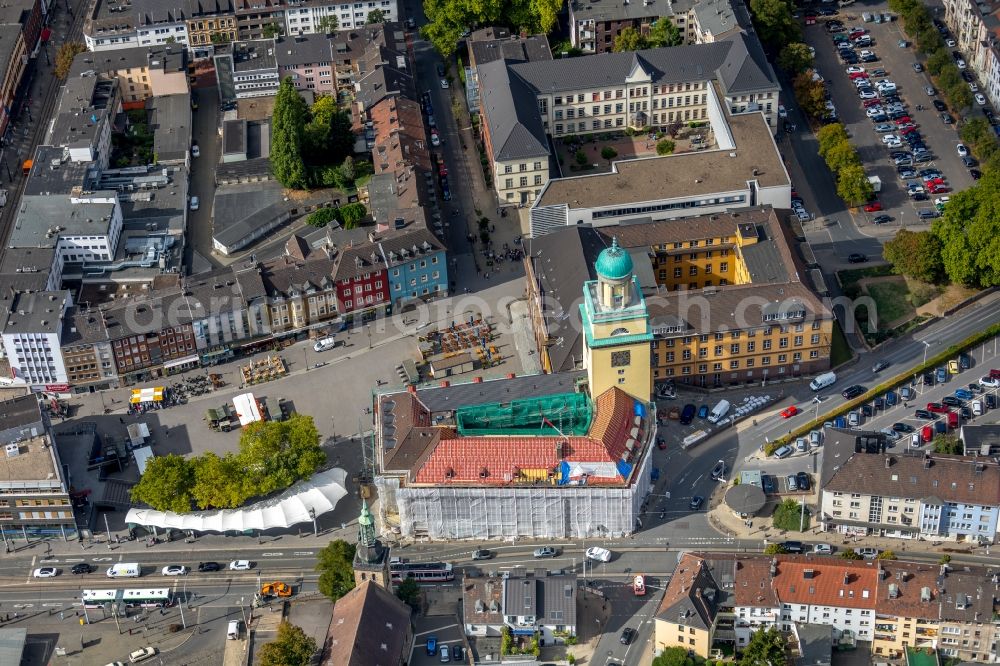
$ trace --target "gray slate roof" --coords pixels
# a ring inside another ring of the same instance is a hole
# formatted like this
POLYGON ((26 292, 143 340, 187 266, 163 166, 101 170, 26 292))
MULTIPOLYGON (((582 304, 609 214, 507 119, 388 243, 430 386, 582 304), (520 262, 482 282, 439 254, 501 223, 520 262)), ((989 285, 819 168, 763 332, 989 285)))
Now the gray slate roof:
POLYGON ((638 69, 648 74, 652 83, 660 84, 683 83, 718 78, 726 94, 735 94, 777 87, 777 82, 755 38, 741 33, 719 42, 652 49, 638 52, 606 53, 579 58, 574 58, 513 64, 508 68, 532 90, 541 93, 556 93, 565 91, 619 86, 638 69), (756 49, 751 46, 750 42, 757 43, 756 49))
POLYGON ((324 34, 315 33, 297 36, 293 38, 285 37, 275 42, 274 51, 278 67, 285 67, 312 64, 332 61, 331 46, 332 41, 330 37, 324 34))
MULTIPOLYGON (((497 60, 478 68, 481 94, 480 106, 487 119, 495 160, 502 161, 548 156, 549 150, 543 124, 538 112, 535 93, 521 77, 512 75, 511 69, 505 61, 497 60)), ((539 65, 568 61, 521 63, 526 66, 539 65)))
POLYGON ((154 150, 158 162, 185 162, 192 139, 191 114, 191 100, 189 92, 180 94, 155 96, 147 102, 149 125, 154 131, 154 150))
POLYGON ((462 406, 498 402, 508 402, 514 399, 536 397, 571 392, 575 390, 577 380, 586 375, 582 372, 557 373, 520 376, 510 379, 485 379, 479 383, 468 382, 445 387, 434 385, 419 388, 416 396, 431 413, 453 410, 462 406))
POLYGON ((545 569, 537 569, 532 572, 516 569, 505 579, 502 605, 503 615, 534 616, 539 624, 576 626, 576 574, 548 574, 545 569))

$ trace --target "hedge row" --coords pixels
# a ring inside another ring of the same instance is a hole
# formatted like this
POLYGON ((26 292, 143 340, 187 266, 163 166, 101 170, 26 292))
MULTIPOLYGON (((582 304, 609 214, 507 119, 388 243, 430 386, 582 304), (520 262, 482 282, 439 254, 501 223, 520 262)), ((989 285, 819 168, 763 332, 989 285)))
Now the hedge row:
POLYGON ((935 368, 943 362, 948 361, 956 355, 992 338, 1000 335, 1000 323, 994 325, 941 352, 911 370, 900 374, 868 391, 861 396, 844 404, 812 421, 794 430, 789 434, 765 445, 764 450, 768 457, 778 448, 793 441, 797 438, 808 434, 811 430, 821 427, 824 423, 844 414, 872 401, 876 397, 907 383, 915 376, 935 368))

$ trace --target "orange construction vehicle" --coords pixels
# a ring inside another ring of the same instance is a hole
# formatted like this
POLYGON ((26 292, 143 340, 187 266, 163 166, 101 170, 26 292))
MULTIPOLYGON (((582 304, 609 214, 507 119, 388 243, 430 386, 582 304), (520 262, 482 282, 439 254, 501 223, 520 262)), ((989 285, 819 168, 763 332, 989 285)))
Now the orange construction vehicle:
POLYGON ((280 581, 275 581, 262 585, 260 592, 261 596, 264 597, 276 596, 282 598, 284 598, 292 596, 292 589, 290 585, 280 581))

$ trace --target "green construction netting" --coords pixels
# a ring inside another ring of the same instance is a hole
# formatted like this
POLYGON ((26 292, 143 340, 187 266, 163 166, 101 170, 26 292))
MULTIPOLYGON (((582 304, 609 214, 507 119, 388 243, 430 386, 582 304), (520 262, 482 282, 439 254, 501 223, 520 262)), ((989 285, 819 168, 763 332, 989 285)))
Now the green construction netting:
POLYGON ((542 397, 518 399, 508 403, 490 403, 458 408, 455 417, 459 433, 464 436, 507 435, 552 435, 581 436, 586 434, 590 427, 593 411, 589 398, 584 393, 567 393, 542 397))

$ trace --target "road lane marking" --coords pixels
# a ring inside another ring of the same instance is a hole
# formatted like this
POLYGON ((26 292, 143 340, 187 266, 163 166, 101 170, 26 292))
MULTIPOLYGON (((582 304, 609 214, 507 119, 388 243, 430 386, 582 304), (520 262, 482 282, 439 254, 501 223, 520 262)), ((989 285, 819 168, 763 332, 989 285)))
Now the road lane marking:
POLYGON ((264 557, 279 557, 283 556, 283 552, 266 552, 261 555, 264 557))
POLYGON ((314 554, 314 552, 310 551, 307 551, 303 552, 294 552, 293 555, 296 556, 310 556, 314 554))

